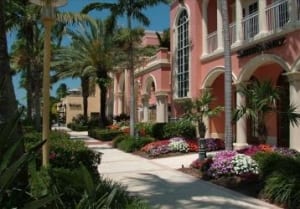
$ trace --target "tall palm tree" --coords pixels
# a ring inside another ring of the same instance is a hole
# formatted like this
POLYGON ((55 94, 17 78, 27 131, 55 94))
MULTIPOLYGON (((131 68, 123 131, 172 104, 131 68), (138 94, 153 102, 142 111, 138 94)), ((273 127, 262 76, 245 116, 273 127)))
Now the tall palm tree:
POLYGON ((89 83, 93 77, 100 88, 100 121, 101 125, 106 124, 107 120, 105 112, 106 108, 106 97, 109 80, 108 72, 111 71, 113 59, 113 37, 106 29, 104 21, 96 20, 88 20, 86 24, 80 24, 79 28, 66 31, 72 38, 72 42, 70 46, 57 51, 57 57, 56 55, 54 66, 58 66, 59 70, 57 74, 61 77, 66 77, 70 76, 75 77, 80 77, 84 102, 84 115, 87 115, 87 99, 89 95, 89 83))
POLYGON ((227 150, 231 150, 233 149, 232 128, 232 100, 231 102, 232 96, 232 75, 231 54, 231 49, 229 31, 229 27, 228 8, 227 1, 221 1, 221 9, 223 22, 223 26, 224 56, 225 68, 224 77, 225 77, 224 81, 224 85, 225 93, 224 91, 225 99, 225 107, 224 105, 225 113, 225 149, 227 150))
MULTIPOLYGON (((111 13, 109 18, 111 25, 115 25, 117 17, 125 16, 127 20, 127 26, 130 32, 132 29, 132 20, 134 19, 147 26, 151 23, 150 22, 143 12, 144 9, 154 6, 160 3, 169 3, 169 0, 117 0, 117 3, 92 3, 86 6, 82 11, 87 12, 94 10, 101 10, 108 9, 111 13)), ((135 102, 134 71, 134 67, 133 44, 133 40, 131 36, 128 45, 129 43, 128 54, 129 65, 128 67, 130 79, 130 96, 131 94, 130 101, 130 135, 133 136, 135 135, 134 127, 135 125, 135 102)))

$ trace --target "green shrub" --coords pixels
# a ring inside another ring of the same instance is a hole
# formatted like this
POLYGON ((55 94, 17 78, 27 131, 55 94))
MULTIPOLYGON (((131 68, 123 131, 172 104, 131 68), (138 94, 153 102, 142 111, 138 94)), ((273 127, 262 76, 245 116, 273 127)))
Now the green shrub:
POLYGON ((127 138, 121 141, 117 144, 117 148, 122 150, 126 152, 132 152, 136 150, 136 144, 135 140, 136 141, 135 137, 127 136, 127 138))
POLYGON ((116 144, 117 148, 118 148, 126 152, 133 152, 140 149, 140 148, 149 143, 154 141, 154 139, 150 137, 137 137, 139 138, 132 137, 128 135, 124 135, 124 138, 120 140, 120 142, 116 144))
POLYGON ((72 122, 68 124, 67 123, 67 127, 73 130, 74 131, 87 131, 88 129, 88 125, 79 124, 77 123, 72 122))
POLYGON ((271 174, 266 180, 264 189, 263 190, 263 196, 268 199, 278 204, 282 204, 286 206, 286 208, 293 209, 299 209, 300 207, 300 173, 293 173, 287 170, 283 170, 279 171, 276 171, 271 174))
MULTIPOLYGON (((49 138, 50 136, 49 142, 50 146, 49 155, 49 161, 52 167, 62 167, 72 169, 79 167, 79 162, 82 162, 85 167, 93 174, 98 175, 97 166, 100 162, 101 154, 88 149, 85 145, 83 141, 79 141, 71 140, 68 134, 63 132, 51 132, 49 138)), ((25 134, 24 138, 25 142, 25 146, 27 150, 34 146, 33 145, 42 140, 42 134, 37 132, 33 132, 31 133, 25 134)), ((38 155, 38 164, 42 163, 41 162, 41 154, 38 155)))
POLYGON ((265 182, 264 187, 262 191, 263 196, 278 204, 282 204, 291 209, 299 209, 300 201, 300 161, 296 158, 285 156, 275 153, 258 153, 253 157, 258 163, 261 175, 261 181, 265 182))
POLYGON ((123 134, 123 132, 119 130, 103 129, 93 129, 88 131, 88 135, 93 138, 103 141, 110 141, 114 139, 116 137, 121 134, 123 134))
POLYGON ((165 127, 167 123, 155 123, 154 125, 153 123, 151 134, 153 135, 150 135, 154 138, 159 139, 164 139, 165 135, 164 128, 165 127))
POLYGON ((123 135, 119 135, 113 139, 112 144, 113 147, 116 148, 120 142, 128 138, 128 135, 122 134, 123 135))
POLYGON ((140 136, 152 136, 152 130, 154 123, 146 123, 142 122, 144 123, 137 123, 136 125, 136 129, 140 136))
POLYGON ((185 120, 179 120, 179 121, 168 123, 164 126, 164 131, 163 138, 169 138, 181 136, 181 137, 190 138, 190 139, 195 138, 195 128, 191 121, 185 120))

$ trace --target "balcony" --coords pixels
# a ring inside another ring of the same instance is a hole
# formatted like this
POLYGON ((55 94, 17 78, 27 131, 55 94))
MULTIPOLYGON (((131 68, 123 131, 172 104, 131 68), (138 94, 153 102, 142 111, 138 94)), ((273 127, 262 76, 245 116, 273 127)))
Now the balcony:
MULTIPOLYGON (((298 29, 300 25, 300 0, 295 0, 292 5, 288 5, 292 2, 288 0, 280 0, 266 6, 265 11, 265 21, 259 23, 260 19, 259 12, 255 12, 241 19, 241 24, 238 34, 236 22, 232 22, 229 26, 229 33, 231 46, 238 41, 240 43, 233 46, 237 47, 248 46, 252 43, 256 43, 258 40, 267 36, 277 36, 291 31, 285 29, 293 28, 296 24, 298 29), (294 11, 294 15, 292 18, 291 12, 291 7, 297 7, 293 9, 294 11), (263 28, 263 36, 260 36, 260 28, 263 28)), ((218 54, 219 50, 217 52, 218 46, 218 34, 216 30, 207 35, 207 55, 211 56, 215 54, 218 54)))

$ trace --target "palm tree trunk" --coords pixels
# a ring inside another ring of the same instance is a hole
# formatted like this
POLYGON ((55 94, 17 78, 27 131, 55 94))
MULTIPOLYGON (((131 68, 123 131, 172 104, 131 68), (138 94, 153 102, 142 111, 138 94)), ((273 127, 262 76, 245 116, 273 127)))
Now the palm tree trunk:
POLYGON ((83 114, 85 121, 88 121, 88 105, 89 89, 89 78, 87 77, 81 77, 81 86, 82 90, 83 104, 83 114))
POLYGON ((32 84, 32 76, 31 72, 30 65, 27 65, 26 74, 26 89, 27 93, 26 91, 27 107, 27 112, 26 117, 27 115, 27 120, 30 122, 32 122, 32 103, 33 99, 32 84))
POLYGON ((130 34, 129 39, 129 52, 128 50, 129 56, 129 67, 130 85, 130 125, 130 136, 134 136, 135 134, 135 129, 134 131, 135 123, 135 100, 134 81, 134 70, 133 46, 132 33, 131 16, 133 15, 129 14, 127 16, 128 26, 130 34))
MULTIPOLYGON (((7 44, 5 26, 5 15, 4 17, 5 0, 0 0, 0 128, 3 128, 15 115, 17 111, 17 103, 13 85, 12 80, 8 54, 7 48, 7 44)), ((15 159, 19 158, 24 152, 24 146, 20 124, 13 132, 10 138, 5 139, 6 144, 1 144, 0 149, 0 158, 2 153, 18 140, 22 140, 21 146, 19 146, 15 153, 15 159)), ((24 189, 27 184, 27 173, 26 169, 23 169, 17 179, 15 186, 19 186, 24 189)))
POLYGON ((232 119, 232 79, 231 58, 231 53, 229 33, 229 27, 228 12, 227 1, 221 1, 222 6, 221 7, 223 22, 223 28, 224 48, 224 52, 225 70, 224 74, 225 80, 224 78, 225 100, 225 149, 228 150, 232 150, 233 148, 232 131, 232 123, 231 125, 232 119))

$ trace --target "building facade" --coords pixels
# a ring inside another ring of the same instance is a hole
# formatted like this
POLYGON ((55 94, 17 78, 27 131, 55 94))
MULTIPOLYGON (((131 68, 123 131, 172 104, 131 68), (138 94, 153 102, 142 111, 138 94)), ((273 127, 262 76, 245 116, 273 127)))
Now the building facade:
MULTIPOLYGON (((160 49, 155 56, 146 59, 143 65, 137 68, 135 72, 135 84, 136 92, 134 96, 129 94, 129 79, 126 70, 114 75, 114 90, 113 115, 118 115, 122 113, 129 113, 129 97, 136 96, 137 105, 137 120, 143 122, 151 121, 158 122, 167 122, 173 118, 180 118, 182 114, 181 101, 187 99, 194 99, 200 96, 201 92, 209 90, 216 99, 213 104, 224 106, 224 63, 223 22, 221 12, 221 0, 188 0, 182 1, 174 0, 170 7, 170 27, 171 49, 169 53, 166 49, 160 49)), ((241 85, 249 84, 254 80, 262 81, 267 80, 283 91, 281 99, 277 105, 282 113, 291 104, 296 106, 296 112, 300 113, 300 0, 228 0, 229 31, 231 48, 232 74, 232 100, 233 108, 246 104, 247 99, 237 91, 241 85)), ((267 143, 280 146, 285 146, 300 150, 300 128, 289 123, 282 114, 270 113, 264 118, 267 130, 267 143)), ((234 148, 241 148, 250 144, 256 139, 258 134, 255 128, 255 121, 242 117, 233 126, 234 148)), ((224 126, 225 121, 224 112, 215 118, 206 118, 205 122, 207 129, 206 137, 224 138, 224 126)))
MULTIPOLYGON (((228 13, 230 25, 230 41, 232 53, 231 57, 232 63, 232 85, 233 89, 232 104, 237 107, 244 104, 248 100, 236 91, 240 85, 250 83, 254 80, 271 80, 274 86, 279 86, 284 91, 283 98, 278 104, 281 109, 292 103, 297 106, 296 112, 300 112, 300 74, 299 70, 300 40, 300 0, 228 0, 228 13)), ((209 90, 216 98, 215 105, 224 105, 224 61, 223 32, 221 9, 221 0, 186 0, 180 3, 176 0, 171 6, 170 20, 171 42, 172 94, 172 116, 181 115, 180 108, 176 106, 177 101, 187 98, 197 98, 203 90, 209 90)), ((268 143, 276 145, 288 146, 300 150, 300 141, 298 137, 300 133, 300 127, 292 126, 280 114, 268 114, 265 120, 267 125, 268 143)), ((242 147, 250 143, 252 139, 256 137, 252 122, 243 117, 233 127, 236 147, 242 147)), ((206 120, 206 126, 208 127, 207 136, 223 138, 224 134, 224 113, 219 116, 206 120)))
MULTIPOLYGON (((60 117, 64 117, 64 121, 66 125, 67 124, 71 123, 74 117, 75 118, 79 116, 77 115, 83 115, 83 99, 81 91, 81 89, 70 89, 67 96, 61 99, 61 102, 57 104, 57 109, 59 116, 60 117)), ((88 117, 90 118, 99 116, 100 106, 100 91, 98 87, 99 86, 95 86, 95 91, 91 93, 91 94, 88 98, 88 117)))

